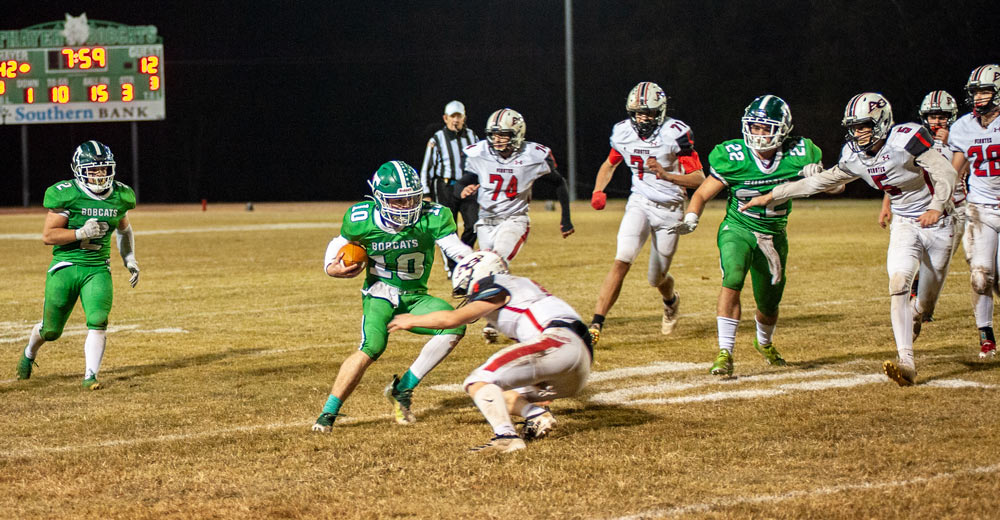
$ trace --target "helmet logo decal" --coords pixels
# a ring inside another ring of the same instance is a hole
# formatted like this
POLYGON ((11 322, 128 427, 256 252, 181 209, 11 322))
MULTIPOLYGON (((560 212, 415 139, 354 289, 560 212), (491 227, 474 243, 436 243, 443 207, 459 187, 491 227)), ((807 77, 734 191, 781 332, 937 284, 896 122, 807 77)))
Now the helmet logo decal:
POLYGON ((869 101, 869 106, 868 110, 871 111, 875 110, 877 108, 882 108, 886 106, 886 100, 883 98, 876 101, 869 101))

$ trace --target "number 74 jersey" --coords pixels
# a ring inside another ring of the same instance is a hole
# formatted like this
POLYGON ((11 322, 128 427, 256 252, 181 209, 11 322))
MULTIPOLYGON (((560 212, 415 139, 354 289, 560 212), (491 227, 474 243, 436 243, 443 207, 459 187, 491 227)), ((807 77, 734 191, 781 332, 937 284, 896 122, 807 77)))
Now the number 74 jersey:
POLYGON ((948 137, 949 149, 964 154, 970 165, 968 184, 968 202, 980 204, 997 204, 1000 199, 1000 118, 995 118, 987 128, 983 128, 971 112, 962 117, 951 127, 948 137))
POLYGON ((479 185, 477 201, 480 207, 479 218, 506 217, 527 214, 531 198, 531 188, 534 180, 555 170, 555 164, 551 157, 550 149, 537 143, 525 141, 520 152, 506 159, 502 159, 490 152, 490 144, 488 140, 482 140, 463 149, 466 156, 466 171, 477 175, 479 185))

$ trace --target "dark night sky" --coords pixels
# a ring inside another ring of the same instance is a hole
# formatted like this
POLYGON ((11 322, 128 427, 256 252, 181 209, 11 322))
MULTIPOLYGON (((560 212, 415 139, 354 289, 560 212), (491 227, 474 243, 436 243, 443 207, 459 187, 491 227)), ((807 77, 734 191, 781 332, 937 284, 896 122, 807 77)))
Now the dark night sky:
MULTIPOLYGON (((201 1, 129 2, 105 1, 30 2, 31 8, 2 17, 0 29, 17 29, 86 12, 89 18, 157 27, 164 40, 167 120, 139 123, 141 199, 145 202, 300 200, 352 200, 365 195, 365 181, 384 160, 403 159, 419 167, 427 137, 441 125, 442 106, 454 97, 466 103, 470 126, 480 134, 490 112, 508 105, 525 115, 528 139, 551 146, 559 163, 566 164, 563 2, 293 2, 246 3, 201 1)), ((611 125, 624 118, 625 95, 637 81, 656 81, 671 95, 671 115, 690 124, 703 159, 719 141, 739 136, 741 110, 758 94, 782 95, 792 108, 797 134, 812 137, 823 150, 826 165, 834 163, 844 135, 838 121, 849 97, 865 90, 882 91, 892 103, 897 122, 916 118, 916 106, 927 91, 944 88, 962 101, 964 82, 973 67, 1000 60, 997 26, 1000 2, 930 2, 797 1, 745 2, 712 0, 699 2, 574 2, 578 195, 588 199, 596 170, 606 156, 611 125)), ((131 182, 131 141, 128 123, 29 126, 31 204, 40 204, 44 187, 71 176, 68 165, 73 148, 92 137, 108 143, 118 156, 120 180, 131 182)), ((9 189, 0 191, 0 207, 21 205, 20 128, 4 126, 0 128, 0 166, 9 189)), ((624 197, 629 179, 621 169, 607 191, 624 197)), ((857 182, 848 193, 878 195, 857 182)))

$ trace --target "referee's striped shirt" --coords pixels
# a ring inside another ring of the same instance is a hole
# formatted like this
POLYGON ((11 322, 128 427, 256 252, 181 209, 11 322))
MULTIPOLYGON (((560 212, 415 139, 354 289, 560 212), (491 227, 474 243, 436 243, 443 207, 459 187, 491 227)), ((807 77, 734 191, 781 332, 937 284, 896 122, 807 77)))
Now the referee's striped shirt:
POLYGON ((437 131, 428 142, 420 173, 425 195, 431 193, 431 185, 437 177, 452 181, 460 179, 463 174, 466 156, 461 151, 466 147, 477 142, 478 139, 473 131, 467 127, 457 132, 452 132, 445 127, 437 131))

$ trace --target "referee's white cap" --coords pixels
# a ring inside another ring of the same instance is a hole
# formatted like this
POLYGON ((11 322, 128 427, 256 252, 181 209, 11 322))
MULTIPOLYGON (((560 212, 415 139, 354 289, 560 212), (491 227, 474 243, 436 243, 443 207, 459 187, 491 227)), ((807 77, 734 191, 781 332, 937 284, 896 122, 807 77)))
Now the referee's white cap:
POLYGON ((446 105, 444 111, 444 115, 450 115, 458 113, 466 116, 464 104, 457 100, 453 100, 446 105))

